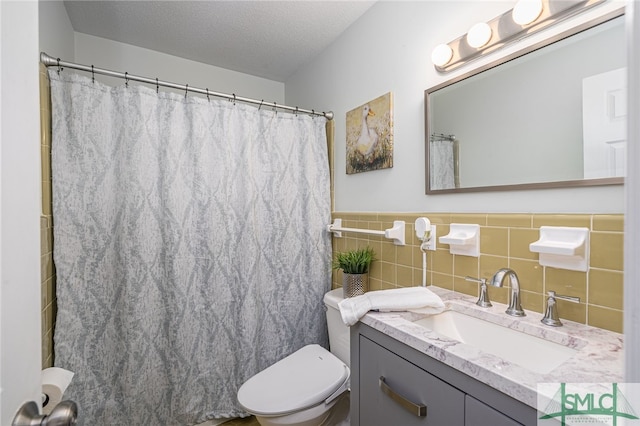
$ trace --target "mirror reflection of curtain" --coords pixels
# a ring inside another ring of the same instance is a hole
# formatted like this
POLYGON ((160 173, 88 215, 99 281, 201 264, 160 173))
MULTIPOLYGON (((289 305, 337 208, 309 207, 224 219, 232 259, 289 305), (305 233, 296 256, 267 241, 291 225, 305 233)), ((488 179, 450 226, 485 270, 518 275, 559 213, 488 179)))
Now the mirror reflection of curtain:
POLYGON ((458 187, 457 165, 458 161, 457 142, 454 136, 450 135, 431 135, 430 142, 430 190, 443 189, 450 189, 458 187))

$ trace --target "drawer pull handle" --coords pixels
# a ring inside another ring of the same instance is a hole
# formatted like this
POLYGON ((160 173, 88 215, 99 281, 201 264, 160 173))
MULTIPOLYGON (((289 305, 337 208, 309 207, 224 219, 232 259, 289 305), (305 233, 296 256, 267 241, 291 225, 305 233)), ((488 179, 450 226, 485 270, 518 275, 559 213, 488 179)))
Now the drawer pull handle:
POLYGON ((421 404, 417 404, 411 401, 393 390, 389 386, 385 381, 385 377, 380 375, 379 381, 379 385, 382 391, 387 395, 393 400, 399 404, 404 408, 410 412, 418 417, 426 417, 427 413, 427 407, 421 404))

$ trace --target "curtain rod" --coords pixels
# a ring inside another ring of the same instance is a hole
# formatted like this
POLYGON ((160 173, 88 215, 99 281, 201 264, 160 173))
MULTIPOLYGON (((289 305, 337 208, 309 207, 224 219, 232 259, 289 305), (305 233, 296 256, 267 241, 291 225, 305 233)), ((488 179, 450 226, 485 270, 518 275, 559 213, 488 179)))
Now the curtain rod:
POLYGON ((455 135, 451 134, 447 135, 442 133, 437 134, 432 132, 430 140, 433 141, 450 141, 455 143, 456 139, 455 135))
POLYGON ((63 61, 58 58, 55 58, 41 51, 40 56, 40 62, 47 67, 56 66, 80 70, 94 74, 99 74, 128 80, 141 82, 153 85, 157 87, 162 86, 184 91, 197 93, 208 96, 213 96, 227 99, 233 101, 255 104, 262 106, 290 111, 296 113, 303 113, 318 116, 323 116, 329 120, 333 120, 334 112, 320 112, 274 103, 264 102, 264 100, 259 100, 228 94, 188 86, 145 77, 98 68, 92 65, 90 66, 63 61))

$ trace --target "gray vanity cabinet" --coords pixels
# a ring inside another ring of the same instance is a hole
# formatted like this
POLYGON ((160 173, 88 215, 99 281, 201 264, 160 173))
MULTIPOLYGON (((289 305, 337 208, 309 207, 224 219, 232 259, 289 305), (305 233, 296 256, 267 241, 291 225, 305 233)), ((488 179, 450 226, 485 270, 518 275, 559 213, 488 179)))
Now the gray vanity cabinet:
POLYGON ((458 408, 464 405, 464 394, 458 390, 365 337, 361 337, 360 343, 361 353, 367 355, 360 358, 360 371, 367 373, 360 376, 360 401, 366 401, 369 408, 360 411, 360 424, 370 426, 401 425, 405 426, 422 425, 464 425, 464 412, 458 408))
POLYGON ((537 425, 536 410, 481 382, 362 323, 358 323, 351 328, 351 426, 490 426, 537 425))
POLYGON ((519 423, 468 395, 465 395, 465 419, 464 426, 516 426, 521 424, 519 423))

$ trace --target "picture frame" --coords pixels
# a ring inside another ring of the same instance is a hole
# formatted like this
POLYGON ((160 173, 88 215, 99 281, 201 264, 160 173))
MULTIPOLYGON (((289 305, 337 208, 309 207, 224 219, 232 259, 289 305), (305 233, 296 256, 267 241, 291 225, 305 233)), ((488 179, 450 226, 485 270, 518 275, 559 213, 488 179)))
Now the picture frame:
POLYGON ((346 113, 346 173, 351 174, 389 168, 393 167, 393 94, 389 92, 353 109, 346 113))

